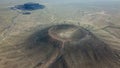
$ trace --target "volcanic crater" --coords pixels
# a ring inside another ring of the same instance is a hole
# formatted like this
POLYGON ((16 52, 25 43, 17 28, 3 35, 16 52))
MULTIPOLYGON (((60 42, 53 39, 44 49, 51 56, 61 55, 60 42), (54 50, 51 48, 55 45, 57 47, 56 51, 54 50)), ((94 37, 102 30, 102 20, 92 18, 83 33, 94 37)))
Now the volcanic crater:
MULTIPOLYGON (((39 39, 37 42, 41 43, 47 43, 49 45, 51 44, 54 49, 52 53, 48 56, 46 56, 50 58, 47 58, 42 61, 33 68, 81 68, 92 68, 90 67, 98 68, 99 65, 99 68, 105 68, 101 66, 105 65, 106 68, 109 68, 111 66, 116 66, 114 67, 119 68, 119 60, 118 56, 119 54, 117 50, 115 52, 108 44, 97 37, 91 32, 83 27, 70 24, 60 24, 62 25, 57 25, 51 26, 48 28, 44 30, 44 29, 40 32, 39 39), (114 63, 115 61, 116 63, 116 64, 114 63)), ((47 46, 50 47, 52 46, 47 46)))

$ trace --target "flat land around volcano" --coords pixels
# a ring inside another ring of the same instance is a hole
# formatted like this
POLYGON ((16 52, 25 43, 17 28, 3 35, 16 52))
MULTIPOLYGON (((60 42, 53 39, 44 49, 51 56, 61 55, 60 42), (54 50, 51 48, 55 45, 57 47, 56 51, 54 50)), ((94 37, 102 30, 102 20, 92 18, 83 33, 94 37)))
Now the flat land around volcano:
MULTIPOLYGON (((83 27, 90 31, 96 36, 107 43, 108 44, 113 45, 115 46, 111 46, 111 47, 120 51, 120 9, 119 4, 120 2, 110 2, 109 4, 105 3, 106 4, 102 3, 102 5, 96 4, 83 4, 79 3, 59 4, 55 4, 44 2, 40 3, 46 6, 44 9, 40 10, 31 11, 31 14, 27 15, 24 15, 17 12, 21 12, 19 10, 17 11, 11 10, 10 7, 11 7, 18 4, 15 2, 13 3, 4 3, 0 4, 0 68, 32 68, 45 58, 44 56, 51 54, 51 53, 54 49, 55 48, 44 46, 37 46, 37 45, 36 41, 38 40, 39 32, 41 30, 45 28, 53 25, 62 24, 72 24, 83 27), (33 38, 35 39, 31 41, 35 41, 36 45, 36 46, 33 46, 31 45, 35 43, 26 43, 26 40, 30 39, 28 38, 33 38), (28 47, 24 46, 27 45, 30 44, 30 46, 28 47), (35 32, 35 36, 34 34, 35 32)), ((48 45, 45 43, 41 43, 41 45, 48 45)), ((23 3, 24 2, 20 2, 19 4, 23 3)), ((63 36, 63 34, 59 34, 62 36, 63 36)))

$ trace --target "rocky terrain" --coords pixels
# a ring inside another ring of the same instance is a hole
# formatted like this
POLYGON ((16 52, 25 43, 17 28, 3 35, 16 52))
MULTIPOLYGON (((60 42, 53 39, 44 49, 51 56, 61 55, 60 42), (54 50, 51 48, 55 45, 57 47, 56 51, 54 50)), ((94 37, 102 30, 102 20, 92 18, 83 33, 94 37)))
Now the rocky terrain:
MULTIPOLYGON (((105 42, 107 44, 114 50, 118 52, 120 52, 120 14, 119 9, 120 7, 116 6, 116 8, 108 5, 107 7, 105 6, 100 6, 90 5, 86 6, 79 4, 64 4, 60 5, 59 3, 58 5, 54 4, 44 3, 42 4, 46 6, 44 9, 40 10, 31 11, 31 14, 26 15, 18 13, 19 11, 20 10, 15 11, 10 9, 11 5, 12 4, 0 4, 1 5, 0 8, 0 68, 33 68, 38 66, 42 63, 39 62, 42 61, 47 58, 54 52, 55 48, 52 47, 52 44, 44 43, 39 43, 38 44, 39 40, 38 38, 43 35, 45 35, 40 32, 42 29, 46 29, 51 26, 61 24, 73 24, 84 28, 91 32, 97 37, 101 40, 105 42)), ((75 54, 67 54, 66 57, 70 55, 71 56, 73 56, 75 54)), ((120 58, 120 54, 117 54, 118 58, 120 58)), ((117 68, 118 67, 112 67, 112 65, 111 68, 117 68)), ((66 61, 69 62, 75 62, 73 61, 66 61)), ((105 68, 105 67, 98 67, 99 68, 105 68)), ((62 60, 60 62, 64 61, 66 60, 62 60)), ((90 68, 88 67, 83 67, 86 68, 90 68)), ((66 51, 70 51, 69 49, 66 51)), ((69 58, 67 59, 71 59, 73 58, 69 58)), ((78 58, 74 59, 77 60, 78 58)), ((110 67, 106 67, 107 68, 110 68, 110 67)), ((76 55, 76 56, 80 56, 78 55, 76 55)), ((119 62, 120 60, 120 59, 118 60, 119 62)))

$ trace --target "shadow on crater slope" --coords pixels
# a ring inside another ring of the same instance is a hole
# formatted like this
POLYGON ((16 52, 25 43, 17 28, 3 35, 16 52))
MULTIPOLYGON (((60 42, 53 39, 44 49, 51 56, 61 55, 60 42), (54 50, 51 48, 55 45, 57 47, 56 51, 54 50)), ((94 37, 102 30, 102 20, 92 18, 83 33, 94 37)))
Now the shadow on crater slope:
MULTIPOLYGON (((74 25, 68 24, 62 24, 60 25, 53 25, 40 30, 35 30, 37 31, 32 33, 34 34, 29 35, 27 39, 24 38, 24 42, 23 42, 19 44, 15 44, 14 47, 5 45, 5 47, 2 47, 0 53, 0 68, 119 68, 120 66, 120 51, 116 49, 113 48, 116 46, 108 44, 99 38, 90 31, 82 27, 74 25), (3 52, 2 50, 3 48, 3 52), (2 57, 4 58, 1 58, 2 57)), ((15 40, 17 40, 16 38, 15 40)), ((20 40, 19 42, 21 42, 20 40)), ((118 48, 119 50, 119 47, 118 48)))
POLYGON ((34 53, 37 56, 44 56, 44 59, 41 58, 38 58, 39 62, 32 68, 119 68, 120 66, 120 52, 117 50, 115 50, 112 48, 105 42, 98 38, 92 33, 86 29, 82 27, 69 24, 60 24, 62 25, 57 25, 51 26, 47 28, 37 32, 30 36, 26 42, 26 48, 25 50, 30 52, 31 51, 37 49, 38 51, 34 53), (43 59, 41 60, 39 59, 43 59))

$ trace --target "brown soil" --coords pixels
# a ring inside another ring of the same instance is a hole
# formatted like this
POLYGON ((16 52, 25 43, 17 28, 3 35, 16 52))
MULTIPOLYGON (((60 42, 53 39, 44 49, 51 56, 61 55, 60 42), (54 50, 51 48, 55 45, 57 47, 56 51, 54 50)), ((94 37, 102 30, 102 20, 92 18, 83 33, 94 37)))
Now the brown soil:
POLYGON ((50 57, 46 59, 45 58, 44 62, 39 65, 38 65, 34 68, 119 68, 120 60, 118 51, 114 50, 107 44, 98 38, 96 36, 86 29, 73 25, 65 24, 61 24, 63 25, 56 25, 49 28, 48 27, 47 33, 48 33, 47 35, 45 34, 47 38, 46 37, 47 42, 52 43, 50 44, 55 45, 55 49, 53 53, 47 57, 50 57))

